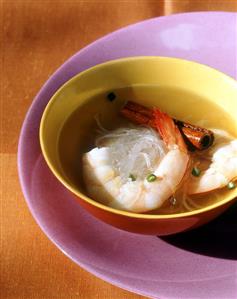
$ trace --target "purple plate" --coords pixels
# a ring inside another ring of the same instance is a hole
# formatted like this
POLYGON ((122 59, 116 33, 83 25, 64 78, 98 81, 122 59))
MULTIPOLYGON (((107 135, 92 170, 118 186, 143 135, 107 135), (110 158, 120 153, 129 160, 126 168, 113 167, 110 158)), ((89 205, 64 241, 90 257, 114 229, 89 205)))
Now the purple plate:
POLYGON ((237 76, 236 68, 237 64, 237 13, 209 12, 207 13, 189 13, 151 19, 125 28, 109 35, 97 41, 80 51, 62 65, 45 84, 35 99, 26 117, 20 137, 18 159, 19 174, 22 188, 28 205, 34 217, 41 228, 51 241, 70 258, 79 265, 95 275, 119 287, 153 298, 184 299, 237 299, 237 234, 237 205, 233 206, 224 214, 216 220, 201 228, 191 232, 174 236, 161 238, 133 234, 116 229, 99 221, 85 211, 76 203, 70 193, 56 180, 47 167, 41 154, 38 137, 39 124, 42 113, 49 99, 62 84, 76 74, 96 64, 113 59, 130 56, 150 55, 169 56, 183 58, 199 62, 218 69, 233 77, 237 76))

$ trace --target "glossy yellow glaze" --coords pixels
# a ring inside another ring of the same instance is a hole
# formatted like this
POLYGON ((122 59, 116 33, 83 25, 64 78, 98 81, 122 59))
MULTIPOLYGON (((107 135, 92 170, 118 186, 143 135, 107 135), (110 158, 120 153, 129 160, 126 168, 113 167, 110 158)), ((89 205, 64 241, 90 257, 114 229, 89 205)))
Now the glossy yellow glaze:
POLYGON ((180 232, 200 225, 209 221, 226 209, 237 195, 237 189, 232 190, 217 202, 199 210, 183 213, 167 215, 147 214, 138 214, 112 209, 97 202, 87 196, 82 182, 80 158, 82 153, 87 151, 93 143, 95 123, 94 116, 99 113, 105 126, 114 127, 118 122, 118 111, 127 99, 132 99, 148 107, 156 106, 169 113, 174 117, 187 120, 195 123, 206 115, 212 118, 211 124, 218 124, 219 120, 206 108, 215 105, 218 111, 223 111, 223 115, 228 115, 229 121, 223 123, 222 127, 231 130, 234 135, 237 130, 237 81, 209 67, 192 62, 179 59, 163 57, 135 57, 112 61, 96 66, 77 75, 61 87, 52 98, 45 109, 41 122, 40 131, 40 141, 43 154, 48 165, 55 175, 69 190, 73 192, 80 203, 93 215, 114 226, 130 231, 140 233, 165 235, 180 232), (116 91, 117 97, 115 101, 111 102, 107 100, 106 95, 111 91, 116 91), (61 138, 62 133, 68 120, 74 114, 73 120, 67 128, 67 133, 61 138), (150 87, 150 94, 145 91, 150 87))

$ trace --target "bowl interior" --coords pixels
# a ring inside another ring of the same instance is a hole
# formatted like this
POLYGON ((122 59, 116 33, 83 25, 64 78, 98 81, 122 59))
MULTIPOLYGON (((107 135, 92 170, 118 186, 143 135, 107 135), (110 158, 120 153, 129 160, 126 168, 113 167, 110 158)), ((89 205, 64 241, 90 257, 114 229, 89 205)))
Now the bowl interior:
MULTIPOLYGON (((41 121, 40 136, 41 146, 48 165, 60 181, 76 194, 87 200, 86 193, 82 178, 82 167, 81 162, 82 154, 94 147, 94 140, 97 133, 98 126, 95 119, 98 119, 105 129, 112 129, 127 123, 119 114, 121 108, 128 99, 149 107, 158 107, 178 119, 210 128, 219 128, 224 129, 235 135, 237 131, 237 85, 235 81, 227 76, 208 67, 195 63, 178 59, 161 57, 140 57, 112 61, 92 68, 78 75, 69 81, 55 93, 46 108, 41 121), (107 98, 112 91, 117 97, 112 101, 107 98)), ((223 192, 221 200, 225 202, 237 195, 237 190, 235 189, 230 192, 223 192)))

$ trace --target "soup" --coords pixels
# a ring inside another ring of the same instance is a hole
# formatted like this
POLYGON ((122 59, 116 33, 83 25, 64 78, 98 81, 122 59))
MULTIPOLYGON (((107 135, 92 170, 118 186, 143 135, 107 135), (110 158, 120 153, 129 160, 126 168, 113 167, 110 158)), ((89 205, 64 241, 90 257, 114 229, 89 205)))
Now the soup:
MULTIPOLYGON (((88 186, 83 179, 82 171, 82 156, 96 146, 95 141, 98 136, 98 122, 94 119, 99 117, 100 123, 104 129, 113 130, 117 128, 130 126, 130 122, 121 116, 119 112, 126 101, 129 100, 145 105, 148 107, 153 107, 155 98, 155 106, 162 110, 166 111, 174 118, 194 124, 200 125, 206 128, 218 128, 234 135, 236 131, 235 123, 226 112, 220 107, 199 96, 195 96, 183 90, 168 87, 150 86, 134 86, 120 89, 115 91, 108 97, 107 93, 98 94, 89 100, 83 107, 76 111, 71 115, 63 126, 59 140, 59 159, 62 160, 63 170, 65 174, 81 192, 88 194, 88 186), (77 138, 74 136, 73 143, 70 135, 72 128, 82 126, 83 137, 77 138), (171 102, 167 111, 167 101, 171 102)), ((225 196, 227 192, 234 192, 228 188, 224 188, 201 195, 201 194, 186 196, 179 187, 175 193, 164 202, 161 207, 145 212, 152 214, 167 214, 180 213, 205 207, 220 200, 225 196)), ((190 153, 193 163, 199 159, 199 154, 195 153, 190 153)), ((98 193, 100 195, 93 198, 103 202, 103 195, 98 193)))

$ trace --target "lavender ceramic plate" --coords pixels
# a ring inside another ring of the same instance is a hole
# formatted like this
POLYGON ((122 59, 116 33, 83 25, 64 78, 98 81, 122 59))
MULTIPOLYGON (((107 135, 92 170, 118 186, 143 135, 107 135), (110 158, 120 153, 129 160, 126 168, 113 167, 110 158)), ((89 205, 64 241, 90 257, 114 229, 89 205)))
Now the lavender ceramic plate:
POLYGON ((51 96, 63 83, 76 74, 96 64, 109 60, 127 56, 154 55, 179 57, 203 63, 220 70, 236 78, 237 52, 237 14, 229 13, 208 12, 210 13, 191 13, 153 19, 133 25, 102 38, 79 52, 63 64, 44 85, 34 101, 26 117, 21 133, 19 145, 18 165, 21 184, 27 203, 36 221, 48 237, 68 256, 79 265, 95 275, 113 284, 123 288, 152 298, 169 299, 237 299, 237 224, 235 220, 237 215, 237 205, 233 206, 223 215, 211 223, 195 231, 180 235, 162 238, 137 235, 118 230, 95 219, 82 209, 74 200, 71 195, 53 176, 45 164, 41 154, 38 137, 39 122, 43 111, 51 96))

